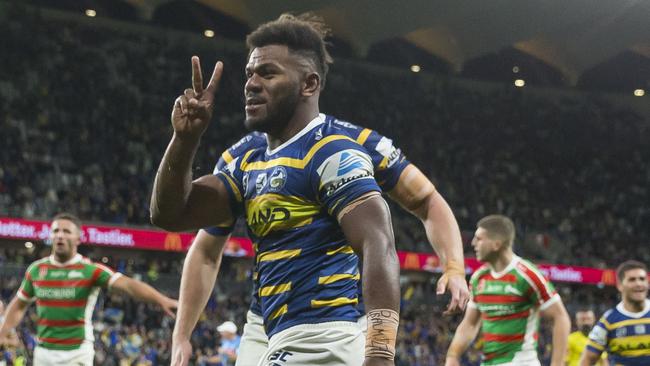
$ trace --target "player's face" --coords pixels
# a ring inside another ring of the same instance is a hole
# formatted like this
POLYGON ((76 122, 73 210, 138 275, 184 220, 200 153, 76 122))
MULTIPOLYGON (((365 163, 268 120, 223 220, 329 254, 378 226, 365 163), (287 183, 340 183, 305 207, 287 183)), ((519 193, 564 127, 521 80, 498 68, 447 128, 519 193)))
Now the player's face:
POLYGON ((472 245, 474 249, 476 254, 476 258, 480 261, 489 261, 494 258, 498 255, 498 251, 499 245, 498 241, 493 239, 489 237, 486 229, 479 227, 475 232, 474 238, 472 240, 472 245))
POLYGON ((77 247, 80 242, 80 232, 78 227, 71 221, 63 219, 54 220, 51 226, 50 237, 52 245, 52 250, 59 261, 66 261, 68 260, 77 253, 77 247))
POLYGON ((595 323, 595 315, 593 311, 578 311, 576 314, 576 326, 579 330, 585 334, 588 334, 591 329, 595 323))
POLYGON ((246 116, 245 125, 247 129, 265 132, 279 131, 287 124, 294 114, 300 100, 300 88, 302 73, 298 57, 290 52, 287 46, 275 45, 269 45, 263 47, 255 48, 250 55, 246 70, 245 98, 246 102, 245 109, 246 116))
POLYGON ((642 304, 646 299, 648 295, 648 287, 649 289, 647 272, 642 269, 638 268, 626 271, 622 280, 618 284, 618 288, 621 293, 624 300, 633 303, 642 304))

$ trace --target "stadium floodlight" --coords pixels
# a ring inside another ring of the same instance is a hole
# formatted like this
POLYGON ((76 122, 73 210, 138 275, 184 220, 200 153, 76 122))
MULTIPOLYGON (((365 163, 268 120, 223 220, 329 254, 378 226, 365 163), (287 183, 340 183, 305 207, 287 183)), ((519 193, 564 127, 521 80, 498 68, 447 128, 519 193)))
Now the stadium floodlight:
POLYGON ((85 15, 89 17, 95 17, 97 14, 95 10, 91 9, 86 9, 85 11, 85 15))
POLYGON ((518 66, 513 66, 512 71, 514 73, 519 73, 520 69, 518 66))
POLYGON ((421 67, 419 65, 415 64, 411 66, 410 69, 412 72, 417 73, 421 71, 421 67))
POLYGON ((638 97, 641 97, 645 95, 645 90, 643 89, 638 89, 634 90, 634 95, 638 97))
POLYGON ((514 81, 514 85, 517 87, 521 87, 525 86, 525 81, 522 79, 517 79, 514 81))
POLYGON ((32 242, 28 241, 29 242, 25 242, 24 245, 26 249, 31 249, 35 246, 34 245, 32 242))
POLYGON ((210 38, 214 37, 215 33, 214 31, 210 29, 206 29, 204 32, 204 36, 210 38))

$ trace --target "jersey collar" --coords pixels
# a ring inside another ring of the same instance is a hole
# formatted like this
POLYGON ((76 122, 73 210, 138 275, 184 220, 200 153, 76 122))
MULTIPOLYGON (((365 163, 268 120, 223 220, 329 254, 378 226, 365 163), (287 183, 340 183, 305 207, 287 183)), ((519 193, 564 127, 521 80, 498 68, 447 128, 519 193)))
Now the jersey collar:
POLYGON ((315 127, 325 122, 326 116, 321 113, 311 121, 301 130, 289 139, 279 146, 272 150, 268 148, 268 136, 265 135, 267 139, 267 146, 266 155, 272 155, 277 153, 284 148, 300 138, 315 127))
POLYGON ((650 299, 646 299, 644 309, 641 311, 636 313, 626 310, 622 301, 618 304, 617 303, 616 309, 621 313, 626 316, 633 318, 640 318, 644 315, 650 311, 650 299))
POLYGON ((69 260, 64 263, 62 263, 57 260, 56 259, 54 255, 50 255, 50 259, 49 257, 51 263, 57 266, 63 267, 79 262, 82 258, 81 254, 77 254, 74 256, 69 260))
POLYGON ((500 278, 501 277, 509 272, 514 268, 521 258, 513 253, 513 256, 511 262, 500 272, 495 272, 491 265, 490 266, 490 272, 492 277, 496 279, 500 278))

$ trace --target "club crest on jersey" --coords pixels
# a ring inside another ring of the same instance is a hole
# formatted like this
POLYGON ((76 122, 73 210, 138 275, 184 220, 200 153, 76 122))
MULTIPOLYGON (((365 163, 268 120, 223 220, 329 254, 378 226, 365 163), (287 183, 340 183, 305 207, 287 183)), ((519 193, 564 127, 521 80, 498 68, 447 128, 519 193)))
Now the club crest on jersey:
POLYGON ((267 174, 264 172, 263 172, 256 177, 256 184, 255 182, 256 192, 258 194, 260 194, 262 190, 263 190, 267 183, 267 174))
POLYGON ((277 166, 273 171, 270 176, 269 181, 269 192, 277 192, 281 190, 285 185, 287 178, 287 172, 285 168, 281 166, 277 166))

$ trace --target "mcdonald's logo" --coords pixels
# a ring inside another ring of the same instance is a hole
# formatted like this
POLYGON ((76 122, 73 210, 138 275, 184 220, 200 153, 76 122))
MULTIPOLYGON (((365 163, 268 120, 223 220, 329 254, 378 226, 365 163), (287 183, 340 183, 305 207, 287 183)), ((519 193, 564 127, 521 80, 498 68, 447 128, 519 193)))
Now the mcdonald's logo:
POLYGON ((615 285, 616 283, 616 275, 614 270, 603 270, 601 278, 601 282, 606 285, 615 285))
POLYGON ((405 257, 403 265, 404 269, 408 269, 421 270, 421 268, 418 254, 416 253, 407 253, 405 257))
POLYGON ((182 242, 181 237, 179 234, 173 233, 168 233, 165 238, 164 243, 164 250, 169 251, 182 251, 182 242))

